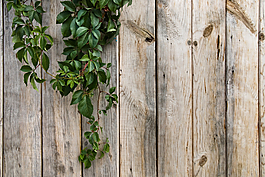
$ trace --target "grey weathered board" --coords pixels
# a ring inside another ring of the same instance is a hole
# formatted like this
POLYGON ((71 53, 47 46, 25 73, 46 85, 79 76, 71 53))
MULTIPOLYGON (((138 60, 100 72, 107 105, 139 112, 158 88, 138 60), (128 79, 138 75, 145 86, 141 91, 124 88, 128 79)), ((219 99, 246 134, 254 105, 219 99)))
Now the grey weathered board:
MULTIPOLYGON (((19 176, 40 177, 42 173, 42 167, 41 162, 42 158, 41 153, 42 148, 41 145, 42 140, 41 131, 41 95, 31 87, 26 87, 23 81, 23 73, 19 71, 22 65, 15 57, 15 52, 13 52, 13 43, 10 36, 12 31, 11 29, 12 21, 14 16, 13 9, 9 14, 5 8, 4 15, 4 81, 5 79, 4 88, 4 119, 3 146, 4 150, 3 159, 3 177, 19 176)), ((6 1, 4 1, 4 6, 6 5, 6 1)))
POLYGON ((158 117, 158 158, 158 176, 192 176, 192 85, 191 44, 191 0, 167 0, 169 1, 159 0, 157 6, 157 34, 156 38, 157 46, 157 96, 158 98, 157 103, 158 109, 157 113, 158 117))
MULTIPOLYGON (((43 150, 43 176, 47 177, 56 176, 80 176, 82 173, 81 169, 82 167, 78 161, 78 157, 80 153, 81 145, 81 118, 75 105, 70 106, 71 100, 71 96, 63 97, 57 92, 53 90, 49 82, 53 78, 45 73, 44 77, 48 80, 48 83, 44 83, 42 89, 42 110, 43 150)), ((61 33, 61 25, 56 24, 56 17, 63 8, 59 0, 45 0, 43 3, 44 9, 48 12, 44 14, 43 21, 43 25, 50 27, 48 32, 54 39, 54 45, 49 53, 50 61, 50 67, 49 72, 55 74, 59 67, 57 61, 65 60, 65 56, 61 54, 63 51, 64 44, 61 33)))
POLYGON ((120 176, 124 177, 129 176, 135 176, 139 177, 150 176, 156 176, 156 106, 155 97, 156 93, 155 80, 155 45, 154 41, 155 25, 155 0, 135 0, 132 6, 128 8, 125 7, 123 12, 121 21, 122 25, 120 32, 119 44, 120 58, 120 176))
POLYGON ((227 164, 228 176, 259 176, 259 157, 258 124, 258 34, 259 0, 239 0, 235 1, 227 1, 227 51, 226 61, 227 103, 227 164))
MULTIPOLYGON (((0 73, 0 176, 31 177, 71 176, 75 177, 84 176, 98 177, 135 176, 139 177, 202 176, 265 176, 265 137, 264 98, 265 86, 264 78, 265 52, 264 35, 265 1, 259 0, 166 0, 134 0, 131 7, 124 7, 121 19, 122 25, 119 37, 110 45, 105 47, 102 60, 113 63, 111 86, 117 86, 117 92, 120 96, 120 103, 109 111, 107 116, 101 116, 100 122, 105 127, 100 139, 104 140, 108 137, 111 145, 110 152, 103 159, 94 161, 90 169, 84 169, 77 159, 81 149, 88 145, 82 134, 89 128, 85 119, 78 114, 76 106, 70 106, 71 97, 63 98, 48 83, 38 86, 40 93, 23 84, 23 73, 19 71, 22 64, 16 59, 11 38, 11 26, 13 13, 6 10, 6 0, 1 0, 0 8, 0 73)), ((50 26, 49 33, 54 37, 55 45, 49 54, 51 61, 49 72, 54 74, 58 68, 57 60, 65 60, 62 55, 63 43, 59 25, 55 21, 55 17, 63 8, 60 4, 60 0, 45 0, 44 8, 47 12, 44 17, 44 24, 50 26)), ((103 94, 100 103, 100 107, 106 107, 103 94)), ((48 81, 52 78, 44 73, 43 75, 48 81)))
MULTIPOLYGON (((4 25, 3 19, 3 1, 0 1, 0 17, 2 17, 1 19, 0 26, 0 153, 1 155, 2 154, 3 150, 3 103, 4 99, 3 94, 3 83, 4 81, 3 68, 4 70, 3 65, 4 54, 3 47, 3 40, 4 28, 3 23, 4 25)), ((0 176, 2 176, 3 168, 2 159, 3 161, 3 157, 4 156, 0 155, 0 172, 0 176)))
POLYGON ((193 150, 194 172, 194 176, 207 177, 218 176, 222 177, 226 176, 226 171, 225 134, 225 51, 225 0, 201 0, 199 1, 193 1, 193 53, 193 112, 193 150))

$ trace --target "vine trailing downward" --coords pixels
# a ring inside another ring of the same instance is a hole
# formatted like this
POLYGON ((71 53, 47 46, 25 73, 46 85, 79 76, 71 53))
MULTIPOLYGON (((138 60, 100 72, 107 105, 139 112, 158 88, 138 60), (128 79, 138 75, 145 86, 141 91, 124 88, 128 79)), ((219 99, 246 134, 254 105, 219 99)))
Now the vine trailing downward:
POLYGON ((104 154, 109 152, 109 144, 107 138, 103 143, 99 136, 102 132, 102 128, 99 124, 100 114, 107 115, 107 111, 112 107, 112 105, 118 103, 118 96, 114 94, 116 87, 110 88, 108 92, 100 89, 100 85, 109 85, 111 76, 110 71, 111 63, 104 63, 101 58, 102 47, 107 44, 112 42, 119 32, 120 24, 119 20, 121 8, 126 4, 131 5, 132 0, 80 0, 62 1, 61 3, 64 7, 63 11, 57 15, 57 24, 61 24, 61 31, 66 47, 62 54, 66 56, 66 60, 57 62, 60 68, 55 75, 48 72, 50 60, 48 53, 53 44, 53 38, 46 32, 48 26, 42 26, 42 16, 45 12, 42 7, 43 2, 39 1, 34 2, 26 0, 7 0, 7 10, 15 9, 15 15, 12 25, 13 32, 11 37, 14 44, 13 49, 17 51, 16 56, 23 65, 20 70, 24 73, 24 82, 27 86, 28 79, 34 89, 38 90, 36 83, 44 83, 46 80, 38 76, 36 71, 38 67, 54 78, 50 82, 54 90, 58 90, 62 96, 66 96, 73 91, 71 105, 78 104, 78 109, 81 114, 88 119, 87 122, 90 126, 90 130, 84 133, 84 137, 88 139, 92 147, 83 149, 79 157, 79 161, 84 163, 85 168, 89 168, 92 161, 96 159, 98 153, 100 153, 99 158, 103 158, 104 154), (93 115, 93 106, 91 99, 97 89, 98 90, 97 113, 96 119, 93 115), (100 94, 105 94, 105 98, 108 104, 105 109, 99 110, 99 104, 100 94), (103 148, 99 148, 99 144, 103 144, 103 148))

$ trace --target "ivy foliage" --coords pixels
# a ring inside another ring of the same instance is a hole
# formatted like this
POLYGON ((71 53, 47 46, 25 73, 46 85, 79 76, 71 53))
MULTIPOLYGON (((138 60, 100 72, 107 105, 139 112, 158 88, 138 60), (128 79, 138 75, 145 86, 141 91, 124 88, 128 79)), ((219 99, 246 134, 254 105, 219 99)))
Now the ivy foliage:
POLYGON ((86 169, 91 166, 91 162, 97 158, 97 153, 101 159, 109 150, 110 146, 107 138, 102 144, 99 134, 102 133, 102 128, 99 124, 100 114, 107 115, 107 112, 113 105, 118 103, 118 96, 114 93, 116 88, 113 87, 106 91, 100 89, 101 85, 109 85, 111 76, 110 71, 111 63, 104 63, 101 57, 101 53, 104 45, 112 42, 119 33, 119 29, 121 25, 119 21, 121 9, 126 4, 131 5, 132 0, 81 0, 61 1, 64 10, 57 15, 56 20, 57 24, 61 24, 61 32, 64 39, 65 47, 62 54, 65 55, 65 61, 58 61, 59 69, 55 75, 48 72, 50 62, 49 51, 53 44, 53 37, 46 33, 49 26, 42 26, 42 17, 45 12, 40 1, 14 0, 7 0, 7 8, 10 12, 13 6, 15 15, 12 25, 13 32, 12 39, 18 60, 23 64, 20 70, 24 73, 24 81, 27 86, 29 80, 34 89, 38 90, 36 83, 43 83, 46 79, 39 78, 36 71, 40 67, 48 74, 54 78, 50 80, 53 89, 59 91, 62 96, 66 96, 72 92, 72 98, 71 105, 78 104, 78 109, 81 114, 88 119, 87 122, 90 126, 90 130, 84 133, 84 137, 87 139, 91 146, 82 150, 80 156, 78 157, 79 161, 84 163, 86 169), (96 90, 98 90, 97 113, 97 118, 93 117, 94 107, 91 100, 96 90), (108 103, 105 109, 99 110, 99 101, 101 93, 105 93, 105 98, 108 103))

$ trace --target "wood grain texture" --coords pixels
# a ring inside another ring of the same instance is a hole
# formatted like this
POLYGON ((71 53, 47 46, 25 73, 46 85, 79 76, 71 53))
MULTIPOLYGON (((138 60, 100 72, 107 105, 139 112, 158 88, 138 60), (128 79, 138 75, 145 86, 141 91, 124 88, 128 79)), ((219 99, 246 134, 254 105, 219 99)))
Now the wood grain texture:
POLYGON ((232 13, 228 8, 227 15, 227 79, 227 150, 228 172, 227 176, 259 176, 258 125, 258 35, 258 24, 259 0, 237 0, 235 1, 227 2, 227 4, 235 9, 237 13, 232 13), (254 30, 250 30, 250 25, 254 30))
POLYGON ((260 167, 261 177, 265 177, 265 40, 264 42, 265 37, 264 32, 265 34, 265 1, 261 1, 260 6, 260 18, 259 41, 259 107, 260 127, 260 167))
POLYGON ((0 23, 0 176, 2 176, 3 168, 2 160, 3 160, 3 125, 3 103, 4 99, 3 94, 4 74, 3 71, 4 71, 3 62, 4 57, 3 48, 3 41, 4 27, 4 23, 2 19, 3 19, 3 1, 0 1, 0 17, 2 21, 0 23))
MULTIPOLYGON (((80 155, 81 143, 81 117, 76 106, 70 106, 72 95, 62 98, 59 92, 54 91, 49 83, 52 78, 49 75, 45 74, 45 78, 49 81, 43 85, 42 97, 43 123, 43 177, 60 176, 64 177, 69 176, 80 176, 82 173, 82 167, 78 160, 78 156, 80 155)), ((49 26, 48 32, 54 39, 54 45, 49 52, 50 62, 50 67, 49 72, 55 74, 59 67, 57 61, 65 60, 65 56, 60 54, 63 52, 64 43, 62 39, 61 30, 60 31, 61 25, 56 25, 56 17, 59 12, 64 9, 59 0, 46 0, 43 4, 44 8, 47 12, 44 16, 43 21, 44 25, 49 26)))
POLYGON ((225 151, 226 147, 225 130, 225 54, 225 0, 219 0, 214 1, 208 0, 200 0, 198 1, 193 1, 193 68, 194 72, 193 83, 193 136, 194 158, 194 175, 203 177, 226 176, 225 170, 226 168, 226 155, 225 151))
MULTIPOLYGON (((87 169, 83 169, 83 176, 100 177, 119 177, 119 130, 118 126, 119 124, 119 120, 117 114, 117 110, 118 112, 117 106, 114 106, 107 112, 108 116, 100 115, 100 119, 99 123, 103 128, 103 132, 100 136, 100 139, 105 142, 106 138, 108 138, 110 143, 110 152, 104 155, 103 159, 97 159, 92 162, 91 168, 87 169)), ((111 71, 111 79, 110 86, 106 88, 100 85, 100 89, 107 91, 112 87, 117 87, 117 78, 118 80, 117 71, 117 67, 118 62, 117 53, 117 41, 115 40, 110 44, 109 44, 103 48, 102 59, 103 63, 112 63, 111 71)), ((100 100, 100 109, 106 108, 107 104, 104 93, 102 93, 100 100)), ((82 131, 83 129, 82 136, 86 131, 90 130, 87 123, 88 119, 82 116, 83 121, 82 126, 83 126, 82 131)), ((94 116, 97 117, 96 115, 97 105, 98 93, 96 93, 93 98, 94 111, 94 116)), ((82 143, 83 143, 83 147, 87 147, 92 148, 89 144, 88 140, 83 136, 82 143)))
POLYGON ((156 123, 155 82, 155 45, 154 41, 155 23, 155 0, 134 0, 132 6, 124 8, 121 19, 122 25, 120 32, 120 115, 120 177, 127 177, 132 176, 143 177, 156 176, 156 123))
POLYGON ((41 101, 40 93, 34 90, 30 84, 27 88, 23 81, 23 73, 19 71, 22 65, 16 58, 15 52, 13 50, 13 43, 11 39, 11 35, 12 31, 11 26, 14 15, 14 11, 7 12, 6 7, 6 1, 4 1, 5 10, 4 13, 4 24, 5 28, 4 41, 4 52, 5 56, 4 61, 4 77, 5 81, 4 88, 4 139, 4 172, 3 176, 8 177, 18 176, 39 177, 41 176, 41 109, 40 99, 41 101))
POLYGON ((157 6, 157 77, 158 91, 157 89, 158 98, 157 102, 158 106, 158 158, 158 176, 162 176, 169 177, 173 176, 192 177, 192 79, 191 56, 191 0, 167 0, 169 1, 159 0, 157 6))

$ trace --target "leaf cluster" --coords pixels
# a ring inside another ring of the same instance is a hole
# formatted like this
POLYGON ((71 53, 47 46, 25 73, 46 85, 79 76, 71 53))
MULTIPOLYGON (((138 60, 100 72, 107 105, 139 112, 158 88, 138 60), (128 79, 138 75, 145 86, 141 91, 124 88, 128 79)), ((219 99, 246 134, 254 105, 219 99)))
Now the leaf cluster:
POLYGON ((119 20, 122 7, 127 4, 131 6, 132 0, 81 0, 61 1, 64 10, 57 15, 56 20, 57 24, 61 24, 61 31, 65 45, 62 55, 65 55, 65 61, 58 61, 59 69, 54 75, 48 72, 50 61, 48 51, 53 46, 53 37, 46 33, 48 26, 42 26, 42 16, 45 12, 42 7, 40 1, 27 3, 27 0, 8 0, 7 9, 11 10, 13 6, 15 12, 15 16, 13 20, 12 27, 13 31, 12 38, 16 52, 16 56, 23 65, 20 70, 24 73, 24 81, 27 86, 28 79, 35 90, 39 90, 34 82, 43 83, 46 79, 39 78, 36 71, 38 67, 42 68, 46 73, 53 77, 50 81, 53 89, 59 91, 62 96, 66 96, 73 92, 72 97, 71 105, 76 104, 81 115, 88 119, 87 123, 90 124, 90 131, 85 132, 84 136, 92 147, 83 149, 79 157, 79 161, 84 163, 86 168, 90 167, 92 161, 96 159, 98 152, 100 153, 100 158, 104 157, 104 153, 108 153, 110 146, 107 138, 101 147, 102 142, 99 135, 103 129, 99 124, 100 114, 107 115, 107 112, 113 105, 118 103, 118 97, 115 93, 115 87, 110 88, 108 92, 100 89, 102 85, 108 86, 111 78, 110 69, 112 64, 103 62, 101 56, 103 50, 103 46, 112 42, 119 33, 121 24, 119 20), (93 116, 94 106, 91 100, 96 90, 98 90, 97 112, 97 119, 93 116), (105 98, 108 103, 105 109, 99 109, 99 100, 101 94, 105 94, 105 98))

